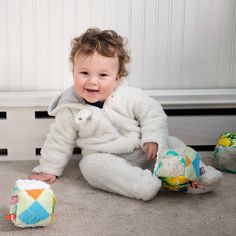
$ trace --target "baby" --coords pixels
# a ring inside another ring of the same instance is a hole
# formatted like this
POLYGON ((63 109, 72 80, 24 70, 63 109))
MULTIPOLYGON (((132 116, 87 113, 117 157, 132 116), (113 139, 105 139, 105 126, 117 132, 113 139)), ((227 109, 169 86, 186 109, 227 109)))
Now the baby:
MULTIPOLYGON (((153 168, 155 159, 165 150, 170 148, 185 147, 184 143, 178 139, 168 135, 167 122, 167 117, 161 105, 155 100, 145 95, 141 89, 129 87, 124 77, 128 75, 126 65, 130 59, 122 37, 112 30, 102 30, 93 28, 73 40, 70 58, 73 70, 74 85, 58 96, 49 107, 49 114, 55 116, 55 122, 52 124, 41 152, 42 157, 29 179, 36 179, 51 183, 55 181, 57 177, 61 176, 75 146, 81 147, 82 153, 82 159, 79 165, 82 174, 91 186, 106 191, 115 193, 132 198, 141 199, 145 201, 154 198, 161 186, 161 182, 147 167, 153 168)), ((201 165, 205 167, 205 173, 199 181, 203 185, 207 185, 205 192, 211 191, 220 183, 221 173, 213 168, 205 166, 201 161, 201 165)), ((193 193, 199 193, 193 189, 189 191, 193 193)))

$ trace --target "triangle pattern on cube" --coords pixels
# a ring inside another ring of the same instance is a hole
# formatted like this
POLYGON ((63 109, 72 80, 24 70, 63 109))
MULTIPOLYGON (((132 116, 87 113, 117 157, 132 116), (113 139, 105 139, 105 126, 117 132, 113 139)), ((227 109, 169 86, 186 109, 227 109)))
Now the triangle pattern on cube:
POLYGON ((21 221, 25 224, 29 225, 33 225, 41 221, 46 219, 50 216, 48 212, 36 201, 34 203, 18 216, 21 221))
POLYGON ((192 160, 188 157, 190 156, 186 156, 186 166, 190 166, 188 165, 192 164, 192 160))
POLYGON ((26 191, 28 194, 28 196, 29 194, 32 198, 37 199, 44 190, 42 189, 34 189, 30 190, 26 190, 26 191))
POLYGON ((198 154, 195 159, 194 161, 193 159, 192 165, 196 175, 198 178, 200 175, 200 171, 199 167, 200 157, 198 154))

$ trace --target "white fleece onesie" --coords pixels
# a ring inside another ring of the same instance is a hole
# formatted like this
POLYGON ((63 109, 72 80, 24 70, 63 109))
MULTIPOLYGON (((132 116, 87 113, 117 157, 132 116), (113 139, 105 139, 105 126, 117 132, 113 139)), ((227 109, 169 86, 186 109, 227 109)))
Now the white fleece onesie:
POLYGON ((106 99, 102 109, 86 104, 82 98, 75 95, 73 86, 60 95, 54 100, 49 108, 49 115, 55 116, 55 121, 51 126, 45 142, 41 152, 42 157, 38 166, 33 169, 34 172, 44 172, 53 174, 57 176, 61 176, 65 167, 69 160, 74 147, 77 146, 81 148, 83 157, 80 163, 81 172, 90 185, 97 188, 116 193, 129 197, 145 200, 149 200, 153 198, 159 190, 161 186, 160 180, 153 176, 150 170, 144 170, 139 167, 144 167, 146 160, 146 155, 143 151, 143 145, 147 142, 153 142, 158 143, 158 150, 160 151, 168 148, 172 148, 184 146, 184 143, 177 139, 169 137, 167 127, 167 117, 163 110, 161 105, 155 100, 145 95, 141 89, 128 87, 126 83, 122 82, 112 95, 106 99))

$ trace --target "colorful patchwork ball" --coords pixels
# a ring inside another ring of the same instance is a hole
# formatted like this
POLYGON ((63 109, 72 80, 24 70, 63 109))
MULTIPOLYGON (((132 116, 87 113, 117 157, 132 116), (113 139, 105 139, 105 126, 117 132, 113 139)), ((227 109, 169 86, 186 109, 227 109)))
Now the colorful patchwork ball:
POLYGON ((231 132, 226 133, 222 133, 220 137, 214 151, 214 160, 216 167, 217 168, 221 170, 228 171, 234 173, 236 173, 236 132, 231 132))
POLYGON ((47 226, 51 223, 54 217, 55 203, 55 196, 53 191, 48 184, 39 180, 26 180, 20 179, 16 181, 11 198, 10 205, 10 215, 7 216, 6 219, 11 220, 16 226, 23 227, 28 227, 47 226))
POLYGON ((180 149, 169 150, 164 153, 156 164, 153 174, 162 180, 162 183, 164 187, 170 190, 179 191, 187 190, 188 186, 189 186, 190 182, 196 181, 199 179, 200 173, 199 164, 200 166, 200 156, 198 152, 189 147, 179 148, 180 149))

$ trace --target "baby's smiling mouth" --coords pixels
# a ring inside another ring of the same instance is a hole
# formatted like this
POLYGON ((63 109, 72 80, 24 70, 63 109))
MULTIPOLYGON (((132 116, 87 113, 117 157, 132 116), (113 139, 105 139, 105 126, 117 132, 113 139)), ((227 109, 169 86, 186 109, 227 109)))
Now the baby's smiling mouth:
POLYGON ((94 89, 84 89, 88 92, 93 92, 91 93, 95 92, 98 92, 100 90, 94 89))

